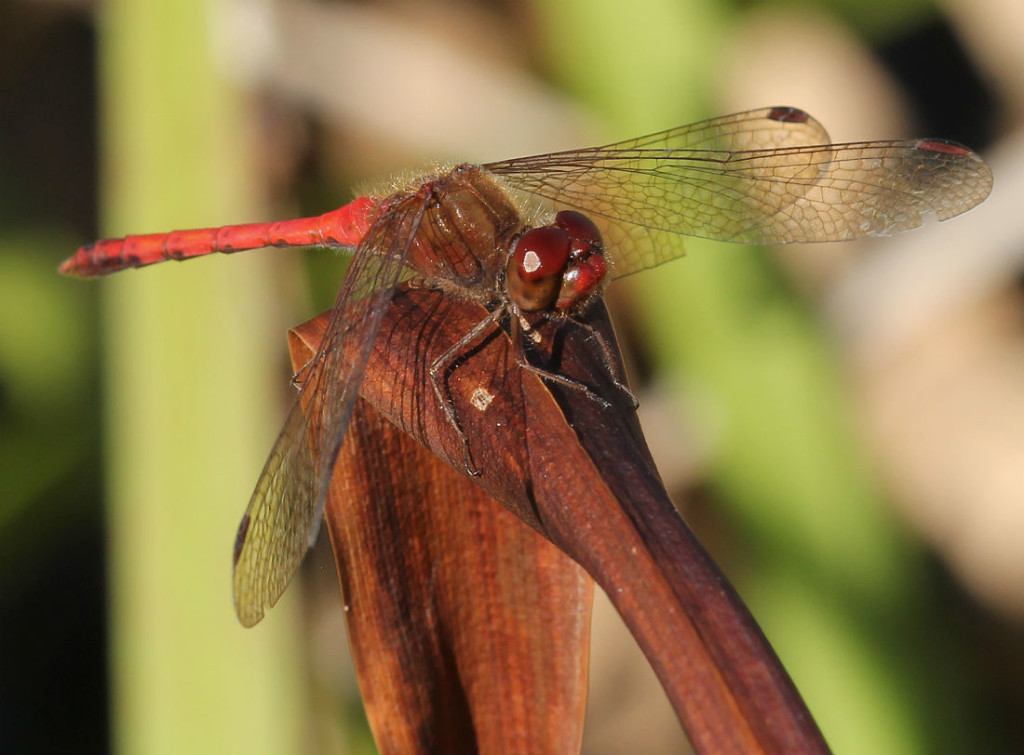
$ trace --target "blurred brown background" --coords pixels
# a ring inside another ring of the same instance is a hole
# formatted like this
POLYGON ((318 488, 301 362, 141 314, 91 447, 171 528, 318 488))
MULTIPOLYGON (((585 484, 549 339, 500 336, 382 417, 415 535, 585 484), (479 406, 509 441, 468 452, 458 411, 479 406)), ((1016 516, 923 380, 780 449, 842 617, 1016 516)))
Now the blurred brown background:
MULTIPOLYGON (((288 400, 284 330, 330 305, 344 269, 331 253, 263 252, 130 273, 97 284, 61 279, 54 268, 79 245, 100 236, 316 214, 348 202, 355 187, 437 161, 481 161, 625 138, 718 114, 766 105, 802 106, 827 125, 835 141, 926 136, 956 139, 980 151, 994 168, 995 190, 985 205, 951 222, 872 242, 761 250, 694 241, 686 259, 614 284, 608 292, 652 451, 680 509, 750 604, 837 753, 1000 753, 1021 750, 1024 592, 1024 343, 1022 337, 1024 9, 1014 0, 737 2, 702 0, 292 2, 267 0, 8 0, 0 15, 0 752, 373 752, 347 656, 337 581, 323 543, 280 605, 253 631, 237 626, 230 605, 229 556, 233 533, 288 400)), ((686 739, 644 660, 608 604, 598 601, 585 752, 682 752, 686 739)))

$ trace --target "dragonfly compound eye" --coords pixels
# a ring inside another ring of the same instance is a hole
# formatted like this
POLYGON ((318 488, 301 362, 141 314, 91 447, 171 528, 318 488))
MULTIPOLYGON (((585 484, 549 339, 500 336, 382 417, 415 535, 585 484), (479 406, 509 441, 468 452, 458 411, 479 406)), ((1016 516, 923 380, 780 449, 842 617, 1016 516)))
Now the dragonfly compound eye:
POLYGON ((568 263, 570 254, 570 237, 566 231, 556 226, 544 226, 526 231, 516 242, 506 268, 508 293, 514 302, 524 311, 537 311, 549 308, 557 297, 563 271, 568 263))
POLYGON ((592 254, 573 263, 563 276, 556 303, 556 309, 565 311, 585 302, 593 292, 597 290, 607 274, 607 267, 604 256, 600 254, 592 254))
POLYGON ((570 249, 570 237, 566 231, 556 226, 545 226, 528 230, 517 241, 513 255, 518 273, 525 281, 534 281, 555 275, 560 275, 568 261, 570 249))
POLYGON ((597 227, 588 217, 576 211, 564 210, 556 214, 555 222, 558 227, 564 229, 570 238, 570 256, 575 259, 593 254, 603 254, 603 240, 597 227))
POLYGON ((557 310, 567 311, 587 300, 592 292, 597 290, 607 273, 602 236, 597 227, 587 216, 573 210, 565 210, 557 213, 555 220, 556 225, 567 233, 570 239, 570 258, 562 280, 555 306, 557 310))

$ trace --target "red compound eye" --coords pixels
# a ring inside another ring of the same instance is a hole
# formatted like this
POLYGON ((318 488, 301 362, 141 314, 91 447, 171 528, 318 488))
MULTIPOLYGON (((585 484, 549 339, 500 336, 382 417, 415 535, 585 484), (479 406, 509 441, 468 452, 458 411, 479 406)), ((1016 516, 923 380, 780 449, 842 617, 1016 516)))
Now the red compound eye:
POLYGON ((586 216, 578 212, 570 210, 564 210, 557 213, 555 220, 556 225, 564 230, 570 236, 570 252, 573 257, 591 253, 600 253, 603 247, 602 237, 596 225, 586 216))
POLYGON ((569 234, 563 229, 553 226, 546 226, 528 230, 519 239, 514 250, 514 260, 518 274, 525 281, 533 281, 555 275, 560 275, 568 262, 570 241, 569 234))
POLYGON ((569 269, 563 277, 559 293, 555 305, 557 309, 568 310, 585 301, 601 284, 607 273, 607 267, 603 256, 596 254, 569 269))

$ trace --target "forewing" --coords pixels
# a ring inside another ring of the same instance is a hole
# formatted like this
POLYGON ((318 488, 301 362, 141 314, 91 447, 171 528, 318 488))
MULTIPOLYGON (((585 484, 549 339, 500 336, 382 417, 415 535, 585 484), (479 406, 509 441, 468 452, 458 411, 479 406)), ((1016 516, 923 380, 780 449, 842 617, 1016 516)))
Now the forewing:
POLYGON ((426 204, 425 199, 414 197, 383 215, 356 251, 336 301, 319 350, 300 373, 299 395, 264 467, 239 528, 235 543, 233 584, 235 608, 240 622, 247 627, 256 624, 281 596, 318 533, 330 479, 376 336, 395 286, 402 275, 406 253, 420 223, 426 204))
POLYGON ((972 208, 986 197, 991 187, 991 173, 983 161, 966 147, 939 140, 886 141, 828 145, 826 131, 812 118, 796 108, 768 108, 727 116, 599 148, 547 154, 485 165, 514 189, 540 198, 558 209, 569 206, 590 215, 604 232, 616 277, 657 265, 684 254, 684 235, 736 242, 772 244, 840 240, 883 235, 920 226, 928 213, 944 220, 972 208))

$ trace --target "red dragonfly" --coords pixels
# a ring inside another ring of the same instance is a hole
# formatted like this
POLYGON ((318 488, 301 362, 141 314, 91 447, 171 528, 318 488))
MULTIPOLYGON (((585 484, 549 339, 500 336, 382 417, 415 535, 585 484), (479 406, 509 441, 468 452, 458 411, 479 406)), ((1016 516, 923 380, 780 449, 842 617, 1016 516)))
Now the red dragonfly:
POLYGON ((101 240, 81 248, 59 268, 65 274, 90 277, 159 262, 271 246, 323 245, 355 252, 318 352, 302 370, 299 395, 263 469, 239 529, 234 552, 234 602, 240 623, 253 626, 282 594, 319 529, 328 485, 375 339, 396 285, 411 278, 485 305, 492 314, 473 333, 508 322, 510 330, 530 328, 523 314, 571 318, 599 293, 605 281, 649 268, 683 255, 685 235, 752 244, 834 241, 884 235, 920 226, 927 215, 946 220, 983 202, 991 189, 992 173, 980 157, 966 147, 944 140, 910 140, 831 144, 824 128, 804 111, 789 107, 772 107, 721 117, 606 146, 546 154, 478 165, 463 165, 424 178, 387 196, 364 197, 318 217, 101 240))

